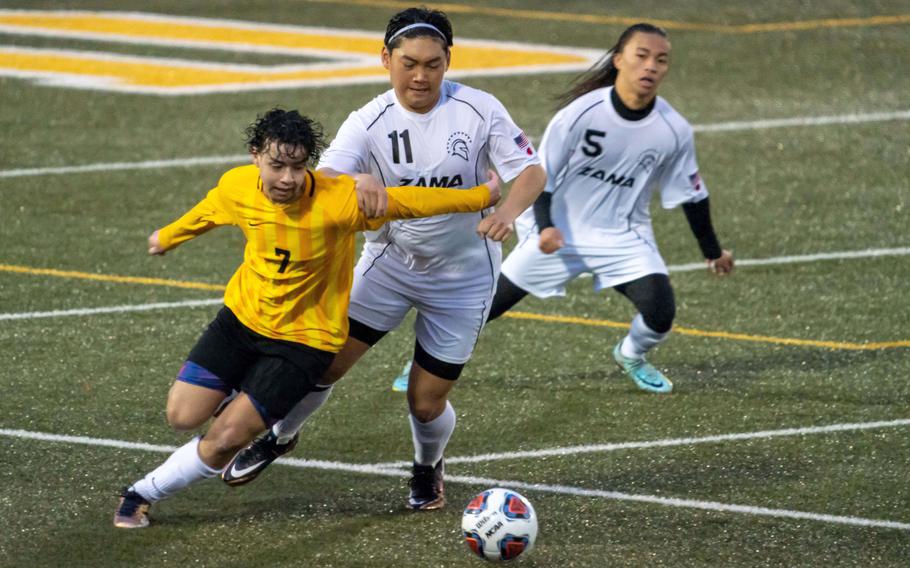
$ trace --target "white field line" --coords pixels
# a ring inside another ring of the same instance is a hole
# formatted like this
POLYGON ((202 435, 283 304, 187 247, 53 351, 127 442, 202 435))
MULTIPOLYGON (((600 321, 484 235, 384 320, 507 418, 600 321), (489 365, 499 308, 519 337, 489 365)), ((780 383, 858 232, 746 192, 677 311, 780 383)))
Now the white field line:
MULTIPOLYGON (((910 523, 780 509, 688 499, 683 499, 579 488, 570 486, 543 484, 469 476, 446 475, 446 482, 490 487, 498 486, 542 492, 653 504, 670 507, 685 508, 771 517, 798 519, 857 526, 910 530, 910 523)), ((177 449, 173 446, 157 445, 88 437, 59 435, 10 429, 0 429, 0 435, 23 439, 107 447, 163 453, 170 453, 177 449)), ((294 467, 332 471, 339 471, 395 477, 407 477, 410 473, 405 469, 392 469, 376 464, 351 464, 339 462, 318 460, 279 459, 276 463, 294 467)), ((823 432, 828 427, 793 429, 801 431, 823 432)), ((889 424, 884 421, 870 424, 889 424)), ((453 464, 455 460, 446 460, 453 464)))
MULTIPOLYGON (((91 315, 113 313, 119 313, 215 305, 223 302, 222 297, 203 300, 189 300, 177 302, 128 305, 78 309, 34 312, 0 313, 0 321, 9 320, 25 320, 43 318, 91 315)), ((813 262, 823 260, 854 259, 887 256, 898 256, 910 254, 910 246, 890 249, 869 249, 857 251, 845 251, 804 255, 772 257, 761 259, 740 259, 736 261, 738 267, 813 262)), ((702 263, 684 264, 667 266, 671 272, 679 272, 704 270, 706 266, 702 263)), ((590 277, 590 274, 583 274, 582 277, 590 277)))
MULTIPOLYGON (((897 420, 860 423, 846 423, 821 426, 726 434, 708 436, 606 444, 577 446, 527 451, 483 454, 477 455, 446 458, 446 464, 469 463, 481 463, 494 461, 563 456, 617 451, 668 447, 750 440, 764 440, 773 438, 797 436, 898 427, 910 425, 910 419, 895 419, 897 420)), ((373 464, 378 467, 409 467, 412 462, 389 462, 373 464)))
POLYGON ((125 162, 99 163, 74 166, 4 170, 0 171, 0 178, 24 177, 46 175, 134 170, 179 167, 232 163, 240 164, 251 161, 248 153, 238 155, 197 157, 192 158, 156 160, 136 162, 125 162))
MULTIPOLYGON (((824 260, 834 260, 864 258, 887 256, 901 256, 910 254, 910 247, 899 247, 895 248, 868 249, 855 251, 841 251, 826 253, 819 253, 803 255, 783 256, 760 259, 736 259, 736 267, 749 266, 756 266, 814 262, 824 260)), ((693 263, 667 266, 670 272, 681 272, 701 270, 706 270, 705 262, 693 263)))
MULTIPOLYGON (((102 163, 59 167, 0 170, 0 178, 6 178, 47 175, 142 169, 148 169, 218 164, 241 164, 249 161, 249 156, 245 154, 238 155, 214 156, 192 158, 155 160, 151 161, 102 163)), ((752 121, 737 121, 697 125, 693 125, 694 131, 705 133, 764 129, 786 127, 813 126, 860 123, 910 119, 910 110, 888 112, 864 113, 811 117, 799 117, 783 119, 772 119, 752 121)), ((534 137, 535 142, 540 137, 534 137)))
POLYGON ((618 492, 586 489, 568 486, 528 483, 517 481, 487 478, 446 475, 445 481, 490 487, 503 487, 584 497, 595 497, 614 500, 654 504, 671 507, 697 509, 760 516, 799 519, 855 526, 910 530, 910 523, 817 513, 706 501, 663 497, 652 495, 641 495, 618 492))
MULTIPOLYGON (((61 435, 15 429, 0 429, 0 436, 42 441, 105 447, 161 453, 172 453, 179 448, 175 446, 150 444, 81 436, 61 435)), ((284 458, 275 462, 296 467, 337 471, 344 471, 401 477, 411 475, 409 470, 373 466, 368 464, 352 464, 332 461, 316 460, 305 460, 290 458, 284 458)))
POLYGON ((701 125, 693 125, 694 131, 703 133, 729 131, 752 130, 786 127, 816 126, 838 124, 849 124, 910 119, 910 110, 887 112, 821 116, 815 117, 800 117, 785 119, 771 119, 752 121, 738 121, 701 125))
POLYGON ((196 300, 190 300, 175 302, 141 304, 137 305, 126 305, 92 308, 35 312, 7 313, 0 313, 0 321, 7 320, 17 320, 72 316, 78 316, 142 311, 215 305, 223 303, 223 298, 196 300))

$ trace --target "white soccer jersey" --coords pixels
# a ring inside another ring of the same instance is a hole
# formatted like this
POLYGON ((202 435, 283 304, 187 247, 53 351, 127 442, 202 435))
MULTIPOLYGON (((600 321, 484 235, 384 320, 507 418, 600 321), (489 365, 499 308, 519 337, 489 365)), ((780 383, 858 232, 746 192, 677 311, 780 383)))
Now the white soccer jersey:
MULTIPOLYGON (((493 165, 504 181, 510 181, 528 166, 539 163, 539 158, 520 128, 516 126, 502 104, 489 93, 445 80, 441 88, 440 102, 426 114, 412 113, 401 106, 393 90, 388 91, 349 115, 317 167, 348 173, 370 173, 389 186, 429 186, 468 188, 486 181, 486 171, 493 165)), ((408 268, 419 272, 440 271, 447 274, 485 272, 489 274, 491 265, 498 271, 501 255, 499 244, 476 236, 476 227, 483 216, 479 213, 459 213, 420 219, 387 223, 380 231, 367 233, 366 254, 392 256, 408 268)))
MULTIPOLYGON (((563 253, 598 254, 605 248, 613 248, 630 233, 651 234, 650 202, 654 188, 660 188, 662 206, 668 210, 686 202, 697 202, 707 197, 708 192, 698 173, 692 128, 685 119, 659 96, 649 116, 637 121, 626 120, 617 113, 610 99, 611 87, 595 90, 580 97, 558 112, 549 124, 540 145, 540 153, 548 175, 546 191, 552 193, 551 219, 566 239, 563 253)), ((536 232, 532 206, 519 219, 520 230, 536 232)))

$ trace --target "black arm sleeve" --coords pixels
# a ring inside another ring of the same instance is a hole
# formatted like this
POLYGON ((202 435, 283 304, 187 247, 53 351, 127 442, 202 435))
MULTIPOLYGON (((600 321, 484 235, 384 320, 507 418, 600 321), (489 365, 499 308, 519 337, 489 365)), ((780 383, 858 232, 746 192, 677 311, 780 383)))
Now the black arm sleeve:
POLYGON ((721 257, 722 250, 711 222, 710 212, 709 197, 698 202, 692 203, 684 203, 682 207, 692 231, 697 240, 702 253, 706 259, 713 260, 721 257))
POLYGON ((551 206, 552 194, 547 192, 542 192, 533 204, 533 208, 535 220, 538 227, 538 232, 540 232, 547 228, 554 226, 551 216, 551 206))

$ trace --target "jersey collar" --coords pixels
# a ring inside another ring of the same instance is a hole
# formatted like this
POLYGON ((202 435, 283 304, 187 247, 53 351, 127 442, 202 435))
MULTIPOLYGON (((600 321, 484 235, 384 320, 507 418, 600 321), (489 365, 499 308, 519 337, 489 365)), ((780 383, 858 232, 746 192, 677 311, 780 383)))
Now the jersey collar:
POLYGON ((610 101, 617 114, 622 118, 629 121, 639 121, 647 117, 654 108, 657 100, 656 95, 646 107, 638 110, 634 110, 627 107, 622 101, 614 87, 610 91, 610 101))
POLYGON ((440 88, 439 98, 433 108, 425 113, 419 113, 408 110, 399 100, 394 89, 390 90, 398 110, 411 119, 419 121, 430 121, 436 112, 443 104, 448 97, 449 92, 448 85, 448 81, 444 80, 440 88))

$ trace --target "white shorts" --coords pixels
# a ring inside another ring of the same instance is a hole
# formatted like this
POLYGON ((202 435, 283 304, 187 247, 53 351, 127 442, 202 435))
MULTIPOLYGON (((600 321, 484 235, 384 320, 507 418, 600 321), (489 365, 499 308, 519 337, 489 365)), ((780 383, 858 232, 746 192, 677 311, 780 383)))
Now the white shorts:
POLYGON ((567 246, 552 254, 544 254, 538 247, 537 234, 525 234, 517 247, 511 252, 502 265, 502 274, 520 288, 540 298, 565 295, 565 285, 584 273, 592 273, 594 280, 594 289, 599 291, 652 274, 668 274, 667 268, 659 252, 649 227, 642 227, 635 230, 612 234, 604 242, 610 245, 579 251, 576 247, 567 246))
POLYGON ((417 339, 424 350, 435 358, 447 363, 462 364, 469 360, 488 316, 500 267, 500 257, 493 254, 483 269, 466 276, 444 275, 437 271, 424 273, 409 270, 404 263, 387 253, 372 254, 366 249, 356 265, 348 317, 376 330, 389 331, 397 327, 412 307, 418 309, 414 328, 417 339))

